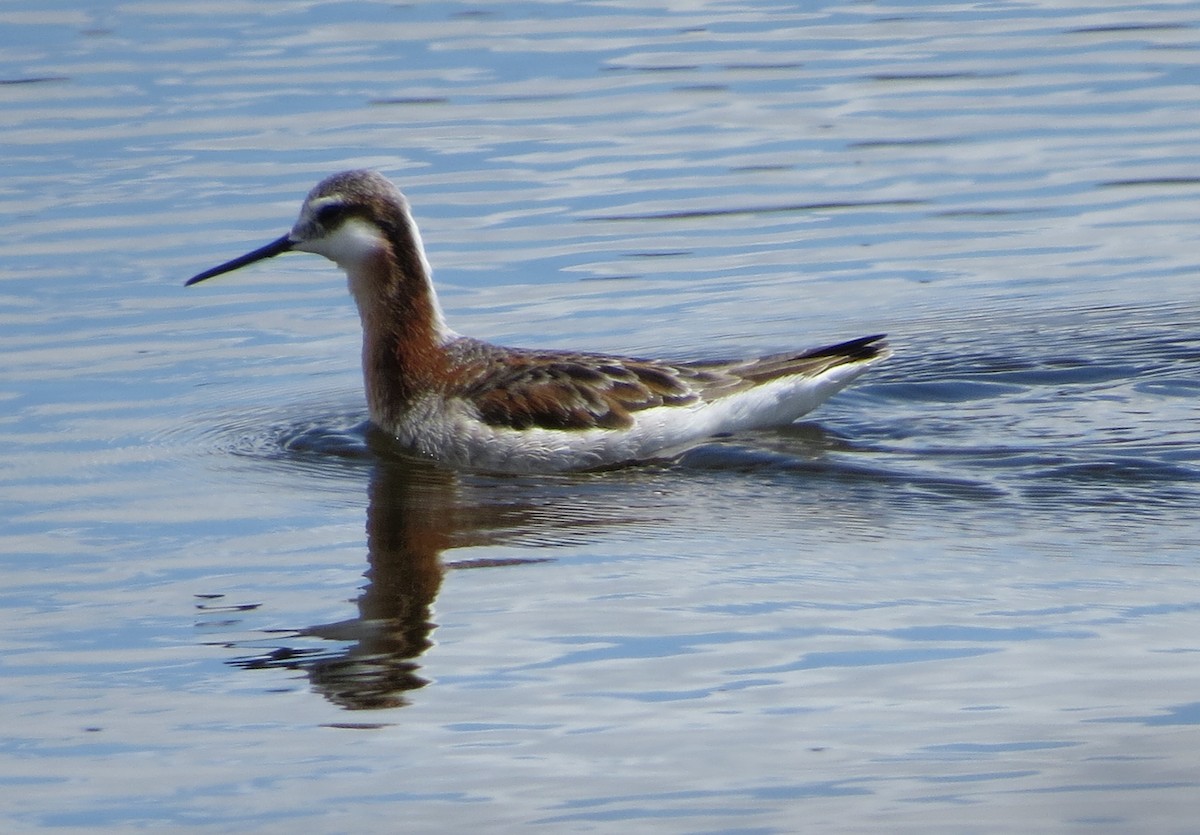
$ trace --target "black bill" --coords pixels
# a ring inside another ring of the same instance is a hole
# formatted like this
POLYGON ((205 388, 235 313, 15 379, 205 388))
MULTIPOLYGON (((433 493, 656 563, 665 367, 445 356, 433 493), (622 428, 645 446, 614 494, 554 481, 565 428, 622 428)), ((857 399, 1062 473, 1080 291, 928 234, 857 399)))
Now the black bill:
POLYGON ((293 243, 288 235, 286 235, 260 248, 198 274, 187 280, 184 286, 189 286, 202 281, 240 268, 260 260, 266 259, 288 251, 293 248, 293 243))

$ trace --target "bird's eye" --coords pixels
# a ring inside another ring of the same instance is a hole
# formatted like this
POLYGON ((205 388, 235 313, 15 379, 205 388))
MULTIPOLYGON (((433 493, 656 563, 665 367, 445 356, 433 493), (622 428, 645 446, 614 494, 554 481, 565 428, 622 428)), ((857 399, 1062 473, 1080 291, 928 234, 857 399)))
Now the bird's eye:
POLYGON ((322 206, 315 212, 315 221, 327 230, 331 230, 337 227, 344 219, 346 215, 346 208, 340 204, 333 203, 322 206))

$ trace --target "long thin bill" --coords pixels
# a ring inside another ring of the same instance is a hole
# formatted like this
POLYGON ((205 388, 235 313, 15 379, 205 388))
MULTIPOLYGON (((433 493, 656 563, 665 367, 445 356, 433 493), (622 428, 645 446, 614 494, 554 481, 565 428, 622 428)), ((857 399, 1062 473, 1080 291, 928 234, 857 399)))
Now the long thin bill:
POLYGON ((286 235, 260 248, 196 275, 186 281, 184 286, 189 286, 205 280, 240 268, 255 262, 269 258, 288 251, 294 246, 288 235, 286 235))

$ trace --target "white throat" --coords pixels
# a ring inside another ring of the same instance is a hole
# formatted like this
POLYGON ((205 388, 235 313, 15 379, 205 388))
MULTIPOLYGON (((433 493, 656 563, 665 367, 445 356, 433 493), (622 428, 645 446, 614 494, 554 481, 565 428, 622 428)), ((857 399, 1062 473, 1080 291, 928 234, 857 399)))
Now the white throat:
MULTIPOLYGON (((349 288, 362 314, 383 310, 377 299, 387 282, 394 279, 389 275, 380 275, 377 271, 391 267, 390 243, 375 225, 360 218, 350 217, 329 234, 309 240, 299 240, 294 245, 294 249, 321 255, 336 263, 347 275, 349 288)), ((431 271, 417 228, 410 222, 410 231, 422 274, 414 279, 424 282, 432 307, 434 329, 443 342, 457 335, 447 326, 431 280, 431 271)))
POLYGON ((348 273, 356 272, 374 260, 389 247, 387 241, 375 226, 359 218, 350 218, 330 234, 308 240, 298 240, 294 245, 294 249, 319 254, 334 262, 348 273))

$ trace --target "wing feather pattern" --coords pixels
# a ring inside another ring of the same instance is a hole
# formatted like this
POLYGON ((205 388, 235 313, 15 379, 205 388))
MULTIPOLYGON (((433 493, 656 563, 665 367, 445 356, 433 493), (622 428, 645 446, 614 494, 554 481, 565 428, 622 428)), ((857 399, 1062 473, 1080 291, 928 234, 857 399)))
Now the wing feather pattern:
MULTIPOLYGON (((888 352, 882 336, 872 336, 807 351, 777 354, 752 360, 671 363, 594 354, 545 352, 508 349, 502 353, 474 356, 459 378, 471 380, 457 395, 473 405, 484 423, 518 429, 538 428, 560 430, 625 429, 632 425, 636 412, 660 406, 683 407, 719 399, 776 379, 799 375, 814 377, 836 366, 865 362, 884 356, 888 352)), ((485 345, 475 342, 470 353, 477 354, 485 345)))

